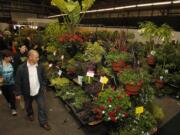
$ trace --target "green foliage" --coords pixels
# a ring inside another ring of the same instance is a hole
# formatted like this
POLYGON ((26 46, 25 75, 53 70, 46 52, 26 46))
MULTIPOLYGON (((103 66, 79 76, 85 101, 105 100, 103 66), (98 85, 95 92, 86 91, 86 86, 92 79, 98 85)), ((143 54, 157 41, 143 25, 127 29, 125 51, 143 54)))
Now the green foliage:
POLYGON ((87 47, 84 54, 84 59, 86 62, 97 63, 101 62, 102 58, 102 57, 105 53, 105 51, 103 47, 101 46, 100 45, 98 42, 93 43, 95 44, 88 42, 87 45, 87 47))
POLYGON ((171 42, 172 36, 172 29, 169 25, 165 24, 162 24, 162 25, 156 30, 157 34, 158 37, 160 41, 161 39, 161 42, 166 44, 171 42))
POLYGON ((64 78, 56 77, 58 78, 54 78, 50 80, 52 86, 54 86, 58 89, 62 89, 61 88, 70 84, 70 81, 66 78, 62 77, 64 78))
POLYGON ((141 80, 144 80, 145 82, 147 81, 148 83, 150 79, 148 74, 147 72, 142 70, 143 71, 135 71, 131 69, 125 69, 125 71, 124 69, 120 75, 119 76, 119 80, 124 84, 128 84, 126 83, 130 84, 135 85, 141 80))
POLYGON ((95 0, 82 0, 82 5, 80 5, 79 1, 69 0, 68 1, 62 0, 52 0, 51 3, 54 6, 58 7, 60 11, 66 14, 66 15, 62 16, 64 17, 64 22, 67 26, 68 29, 70 33, 74 33, 75 31, 75 27, 76 29, 77 24, 79 24, 81 19, 82 19, 83 16, 80 16, 81 9, 83 12, 84 12, 88 10, 93 4, 95 0), (82 9, 81 8, 82 6, 82 9))
POLYGON ((122 120, 125 116, 126 118, 125 114, 127 114, 128 110, 131 106, 131 102, 129 101, 129 97, 123 92, 119 90, 117 90, 115 91, 110 88, 109 88, 102 91, 98 94, 97 100, 94 101, 94 104, 97 106, 96 111, 97 115, 102 115, 102 119, 105 121, 112 121, 114 122, 122 120))
POLYGON ((111 134, 111 135, 115 134, 116 135, 144 135, 149 133, 152 128, 156 127, 156 121, 152 115, 152 114, 147 111, 144 112, 144 113, 139 116, 141 117, 136 117, 128 119, 126 122, 124 127, 120 128, 118 132, 111 134))
POLYGON ((116 50, 114 51, 110 51, 106 56, 106 61, 109 65, 111 62, 119 62, 121 60, 128 61, 130 59, 130 55, 126 52, 120 52, 116 50))
POLYGON ((58 23, 58 22, 56 23, 52 23, 48 24, 48 25, 45 30, 44 33, 44 38, 45 42, 51 42, 51 43, 56 41, 58 37, 66 32, 67 32, 67 30, 64 25, 58 23))
POLYGON ((165 115, 163 109, 158 105, 156 104, 158 103, 152 102, 151 102, 150 106, 150 110, 152 114, 156 120, 156 121, 161 122, 162 122, 163 118, 164 120, 165 115))
POLYGON ((156 37, 156 33, 157 27, 153 22, 147 21, 145 22, 141 22, 139 26, 140 30, 140 33, 144 38, 145 39, 151 43, 154 38, 156 37))

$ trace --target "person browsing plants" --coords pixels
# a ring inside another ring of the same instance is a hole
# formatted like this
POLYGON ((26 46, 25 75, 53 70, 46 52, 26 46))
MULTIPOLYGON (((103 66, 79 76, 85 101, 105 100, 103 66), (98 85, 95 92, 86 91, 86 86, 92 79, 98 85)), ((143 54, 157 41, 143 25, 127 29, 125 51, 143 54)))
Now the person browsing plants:
POLYGON ((26 111, 28 120, 33 121, 34 119, 34 114, 32 106, 33 99, 34 101, 35 99, 38 107, 38 117, 40 125, 40 126, 46 130, 50 130, 51 129, 48 123, 45 105, 45 99, 44 94, 46 87, 46 77, 44 68, 39 62, 38 64, 39 58, 39 53, 35 50, 30 50, 28 53, 28 57, 27 61, 20 65, 17 70, 16 75, 16 99, 19 100, 20 100, 22 95, 24 98, 26 111))
POLYGON ((11 112, 13 116, 17 115, 16 108, 15 97, 14 92, 15 86, 14 75, 14 71, 13 67, 11 63, 12 58, 11 57, 12 55, 10 51, 8 50, 4 50, 2 54, 2 61, 0 61, 0 74, 1 86, 2 92, 4 96, 8 103, 11 110, 11 112))

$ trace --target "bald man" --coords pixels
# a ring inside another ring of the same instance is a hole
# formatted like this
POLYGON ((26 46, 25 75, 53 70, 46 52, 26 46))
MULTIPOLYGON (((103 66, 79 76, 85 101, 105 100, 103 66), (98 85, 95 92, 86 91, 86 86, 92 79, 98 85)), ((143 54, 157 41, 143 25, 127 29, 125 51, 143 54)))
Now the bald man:
POLYGON ((38 64, 39 58, 39 53, 35 50, 30 50, 28 53, 28 57, 27 61, 20 65, 17 70, 16 75, 16 99, 18 100, 22 99, 21 98, 22 95, 24 98, 27 115, 28 120, 33 121, 34 121, 34 114, 32 104, 33 100, 35 100, 37 104, 38 108, 38 117, 41 128, 42 126, 45 130, 49 130, 51 129, 47 121, 47 116, 45 106, 44 96, 44 92, 46 88, 46 77, 44 68, 39 62, 38 64))

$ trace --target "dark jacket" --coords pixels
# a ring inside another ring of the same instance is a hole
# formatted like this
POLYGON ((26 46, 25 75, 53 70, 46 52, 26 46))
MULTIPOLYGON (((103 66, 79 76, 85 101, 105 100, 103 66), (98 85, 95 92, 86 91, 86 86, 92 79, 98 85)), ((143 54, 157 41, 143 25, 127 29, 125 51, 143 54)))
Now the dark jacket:
MULTIPOLYGON (((27 64, 27 62, 25 62, 19 66, 16 73, 16 90, 15 92, 16 96, 21 95, 26 96, 30 96, 30 91, 29 76, 27 64)), ((47 79, 46 78, 45 71, 43 65, 39 64, 38 65, 37 70, 39 82, 40 84, 40 88, 39 93, 43 92, 45 90, 46 86, 47 79)))
POLYGON ((23 53, 23 54, 18 51, 14 56, 13 59, 13 65, 15 73, 16 73, 18 66, 25 62, 27 59, 27 52, 23 53))

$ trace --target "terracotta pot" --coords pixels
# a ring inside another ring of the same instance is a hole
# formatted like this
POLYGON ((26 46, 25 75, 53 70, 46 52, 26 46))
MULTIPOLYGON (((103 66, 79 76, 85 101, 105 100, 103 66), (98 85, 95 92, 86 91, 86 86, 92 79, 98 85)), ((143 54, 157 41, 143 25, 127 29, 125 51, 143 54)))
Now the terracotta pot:
POLYGON ((156 81, 155 79, 155 86, 159 89, 163 88, 165 83, 164 80, 157 79, 156 81))
POLYGON ((148 55, 147 58, 147 63, 150 65, 155 65, 155 61, 156 61, 155 57, 152 55, 148 55))
POLYGON ((121 68, 120 64, 116 62, 112 62, 112 67, 115 72, 119 72, 121 69, 121 68))
POLYGON ((127 83, 125 86, 125 91, 126 89, 127 94, 132 95, 137 95, 140 88, 141 88, 143 81, 142 80, 140 81, 135 85, 129 84, 127 83))
POLYGON ((115 72, 119 72, 124 68, 126 64, 124 60, 120 60, 119 62, 112 62, 112 67, 115 72))

